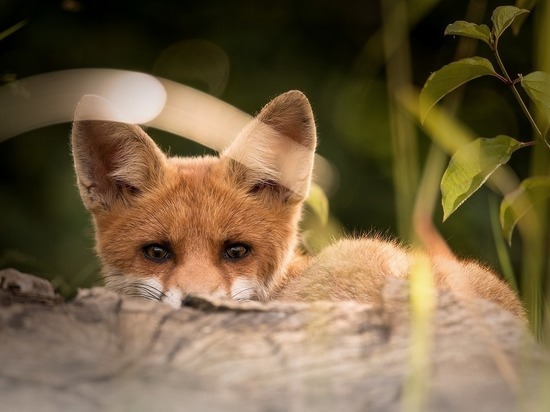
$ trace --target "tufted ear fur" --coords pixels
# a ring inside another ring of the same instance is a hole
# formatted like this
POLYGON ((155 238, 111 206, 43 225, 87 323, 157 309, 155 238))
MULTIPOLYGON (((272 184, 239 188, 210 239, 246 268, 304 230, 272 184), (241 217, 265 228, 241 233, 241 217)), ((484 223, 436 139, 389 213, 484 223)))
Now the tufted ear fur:
POLYGON ((245 184, 249 186, 252 191, 267 189, 273 191, 282 189, 288 195, 284 197, 293 202, 300 202, 306 198, 310 188, 316 142, 316 132, 312 109, 305 95, 298 91, 290 91, 275 98, 263 108, 256 118, 247 125, 232 144, 222 153, 222 158, 231 159, 233 166, 232 172, 240 175, 245 184))
POLYGON ((85 96, 78 105, 72 130, 72 150, 78 186, 84 205, 91 211, 109 210, 117 201, 130 202, 134 196, 147 190, 160 179, 166 158, 149 136, 138 126, 104 119, 120 119, 119 113, 111 112, 108 101, 96 96, 85 96))

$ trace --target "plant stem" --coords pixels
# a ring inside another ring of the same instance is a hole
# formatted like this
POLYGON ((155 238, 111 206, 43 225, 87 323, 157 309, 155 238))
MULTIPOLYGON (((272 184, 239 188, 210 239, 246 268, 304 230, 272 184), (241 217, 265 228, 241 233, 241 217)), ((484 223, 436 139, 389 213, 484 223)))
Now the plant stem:
POLYGON ((27 20, 23 20, 0 33, 0 41, 9 36, 27 24, 27 20))
POLYGON ((497 62, 505 77, 512 90, 512 91, 522 110, 528 119, 531 125, 540 139, 544 140, 543 136, 541 132, 533 118, 530 113, 527 107, 515 85, 508 73, 502 61, 498 52, 497 43, 495 43, 493 51, 496 58, 497 62))
POLYGON ((399 95, 409 88, 412 83, 411 76, 411 64, 409 38, 407 29, 408 13, 407 0, 386 0, 381 3, 383 44, 386 61, 386 67, 390 132, 393 156, 393 177, 396 200, 397 224, 400 237, 409 241, 413 241, 412 209, 413 211, 419 181, 418 148, 418 139, 415 128, 410 119, 401 109, 398 101, 399 95))

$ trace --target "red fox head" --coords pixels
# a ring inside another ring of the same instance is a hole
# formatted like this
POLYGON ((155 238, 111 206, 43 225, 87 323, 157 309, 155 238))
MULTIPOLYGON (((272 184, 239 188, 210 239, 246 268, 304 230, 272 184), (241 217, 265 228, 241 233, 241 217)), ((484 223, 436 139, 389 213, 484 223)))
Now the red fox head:
POLYGON ((83 202, 92 215, 96 233, 96 250, 101 260, 106 284, 120 293, 131 294, 180 306, 186 295, 194 293, 209 294, 241 300, 266 300, 272 288, 285 281, 286 272, 294 257, 302 204, 309 191, 316 140, 314 120, 308 100, 301 92, 291 91, 279 96, 265 106, 259 114, 237 137, 233 144, 217 157, 183 158, 166 156, 139 126, 109 121, 89 120, 101 99, 94 96, 84 97, 76 111, 72 134, 72 148, 78 185, 83 202))

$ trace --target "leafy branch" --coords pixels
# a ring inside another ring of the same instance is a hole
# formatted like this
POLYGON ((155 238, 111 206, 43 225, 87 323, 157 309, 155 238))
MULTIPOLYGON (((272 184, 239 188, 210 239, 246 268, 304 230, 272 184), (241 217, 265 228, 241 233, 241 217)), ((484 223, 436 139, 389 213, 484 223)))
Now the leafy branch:
MULTIPOLYGON (((489 46, 496 60, 500 74, 488 59, 477 56, 460 60, 446 65, 429 76, 420 94, 420 116, 423 123, 431 110, 441 99, 454 90, 472 80, 484 76, 493 76, 510 87, 523 112, 529 121, 536 135, 535 141, 521 142, 508 136, 500 135, 493 138, 479 138, 455 151, 441 181, 442 201, 445 221, 462 204, 485 183, 490 176, 502 165, 507 163, 515 151, 534 145, 541 142, 550 150, 550 145, 546 138, 550 122, 550 74, 538 71, 524 75, 519 74, 517 79, 511 78, 500 56, 498 49, 500 37, 514 22, 518 17, 527 15, 528 10, 512 6, 500 6, 495 9, 491 17, 492 28, 464 21, 458 21, 447 26, 445 35, 457 35, 480 40, 489 46), (520 83, 526 93, 543 115, 544 133, 534 119, 518 90, 516 83, 520 83)), ((550 177, 534 177, 523 181, 516 191, 505 196, 501 204, 500 213, 501 226, 505 237, 510 243, 514 227, 521 218, 533 205, 550 197, 550 177)))

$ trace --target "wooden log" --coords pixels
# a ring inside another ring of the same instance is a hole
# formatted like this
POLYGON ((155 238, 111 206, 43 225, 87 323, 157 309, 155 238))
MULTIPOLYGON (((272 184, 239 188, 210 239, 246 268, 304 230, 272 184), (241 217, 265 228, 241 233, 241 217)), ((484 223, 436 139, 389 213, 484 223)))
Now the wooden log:
MULTIPOLYGON (((391 279, 384 289, 383 307, 372 307, 351 302, 302 304, 238 302, 199 297, 188 299, 185 306, 177 310, 163 304, 119 296, 103 288, 83 289, 72 302, 3 299, 0 314, 0 410, 13 411, 183 411, 298 411, 307 410, 386 411, 409 410, 415 405, 426 411, 516 411, 527 402, 540 407, 537 389, 547 367, 549 358, 512 315, 489 302, 481 301, 466 305, 450 293, 439 293, 431 324, 430 357, 419 363, 413 359, 407 283, 391 279)), ((12 293, 3 287, 2 294, 12 293)))

